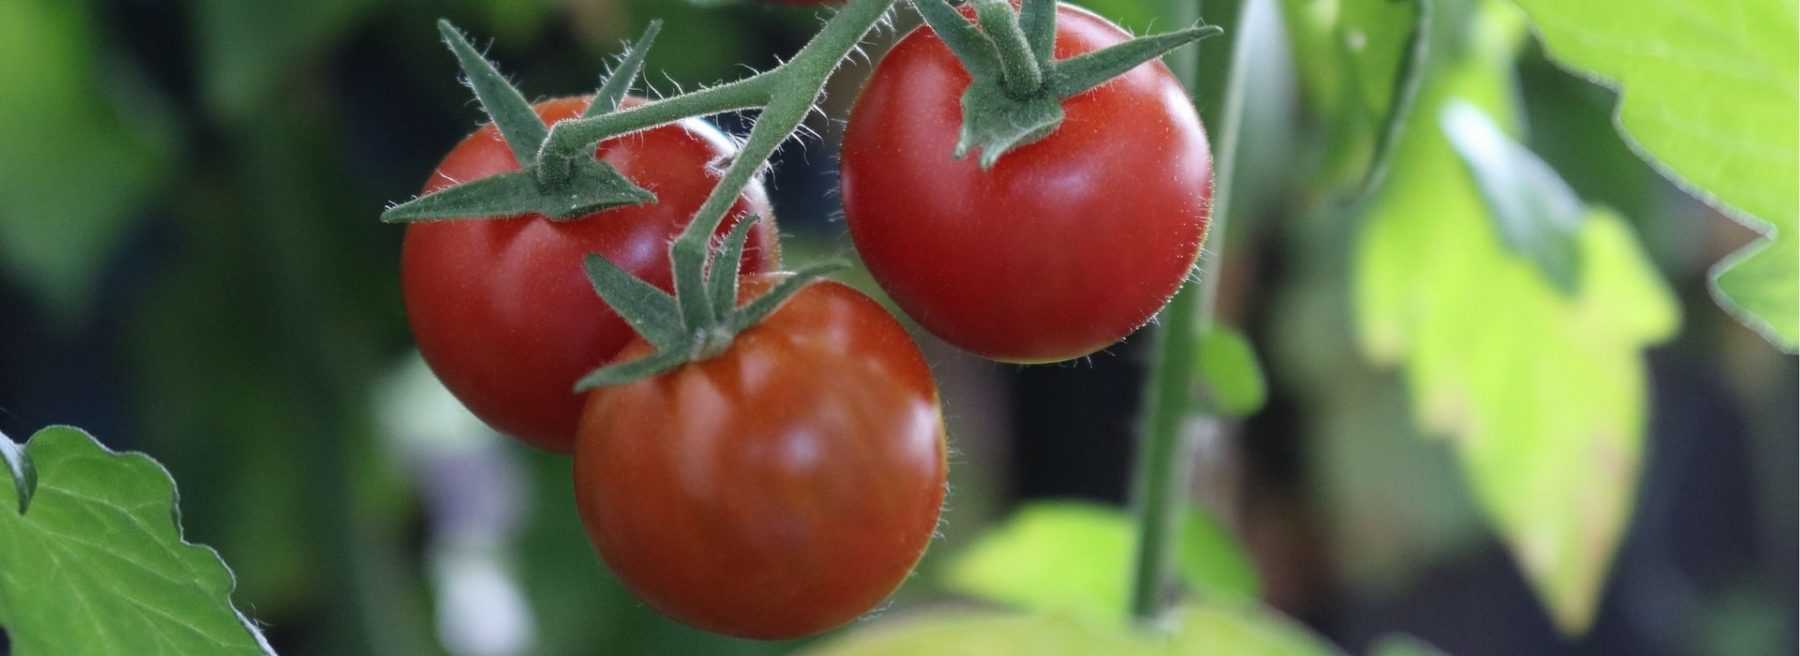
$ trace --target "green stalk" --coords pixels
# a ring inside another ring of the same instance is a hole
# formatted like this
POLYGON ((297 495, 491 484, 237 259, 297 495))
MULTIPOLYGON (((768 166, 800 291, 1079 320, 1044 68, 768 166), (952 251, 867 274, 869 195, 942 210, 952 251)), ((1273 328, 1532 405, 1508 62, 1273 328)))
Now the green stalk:
POLYGON ((700 312, 705 295, 702 267, 685 261, 705 258, 710 251, 710 241, 739 195, 781 143, 791 135, 812 109, 828 78, 847 54, 888 11, 896 0, 850 0, 792 60, 762 75, 770 79, 767 103, 746 141, 702 206, 671 247, 677 299, 685 304, 682 310, 700 312))
MULTIPOLYGON (((1243 27, 1248 10, 1241 6, 1222 116, 1216 132, 1219 145, 1215 162, 1211 223, 1203 246, 1198 283, 1185 285, 1164 309, 1154 336, 1152 366, 1147 379, 1133 493, 1138 507, 1139 535, 1130 600, 1133 617, 1152 621, 1162 612, 1164 597, 1176 566, 1174 554, 1191 480, 1196 438, 1203 432, 1216 429, 1219 420, 1194 400, 1197 336, 1213 321, 1230 208, 1230 201, 1245 95, 1248 43, 1243 27)), ((1178 50, 1168 55, 1167 62, 1191 93, 1199 86, 1196 52, 1178 50)), ((1201 3, 1195 0, 1167 0, 1163 14, 1175 24, 1197 23, 1201 3)))

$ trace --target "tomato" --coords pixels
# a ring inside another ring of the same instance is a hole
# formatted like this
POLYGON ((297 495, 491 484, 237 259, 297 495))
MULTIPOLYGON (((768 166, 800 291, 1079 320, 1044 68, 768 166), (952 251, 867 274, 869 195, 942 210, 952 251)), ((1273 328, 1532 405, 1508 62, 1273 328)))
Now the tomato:
MULTIPOLYGON (((857 250, 878 282, 910 317, 951 344, 992 359, 1024 363, 1058 361, 1086 355, 1118 341, 1151 319, 1183 282, 1195 260, 1208 224, 1212 160, 1206 135, 1185 90, 1161 62, 1151 62, 1063 103, 1067 119, 1048 137, 1005 154, 989 171, 980 169, 976 152, 959 161, 952 156, 962 121, 960 99, 971 77, 932 31, 922 27, 908 34, 881 60, 853 106, 841 151, 841 186, 849 229, 857 250)), ((1085 10, 1059 4, 1055 57, 1065 59, 1128 40, 1126 31, 1085 10)))
MULTIPOLYGON (((896 320, 868 297, 836 282, 810 284, 758 326, 741 333, 725 353, 646 380, 592 392, 583 414, 575 458, 575 489, 581 518, 597 550, 626 586, 653 607, 681 621, 710 631, 763 640, 811 635, 847 623, 878 604, 899 585, 920 558, 935 529, 946 484, 945 437, 935 384, 918 349, 896 320)), ((640 339, 621 352, 621 360, 649 354, 652 348, 640 339)), ((766 290, 771 277, 745 282, 750 296, 766 290)))
MULTIPOLYGON (((667 246, 697 211, 717 180, 710 165, 734 152, 733 143, 703 121, 691 120, 609 140, 598 145, 597 156, 658 197, 656 203, 611 209, 568 222, 554 222, 540 215, 412 224, 407 228, 402 259, 402 285, 409 321, 421 353, 442 382, 475 414, 497 430, 550 450, 571 451, 584 398, 571 390, 578 377, 611 359, 635 334, 597 295, 584 275, 582 257, 597 252, 637 276, 668 290, 672 285, 667 246)), ((428 193, 465 181, 519 169, 516 159, 493 125, 488 123, 451 150, 423 188, 428 193)), ((751 238, 742 267, 746 273, 778 269, 773 219, 764 190, 754 182, 732 208, 732 217, 753 213, 765 217, 751 238)), ((579 117, 588 104, 587 98, 565 98, 539 102, 535 107, 546 123, 579 117)))

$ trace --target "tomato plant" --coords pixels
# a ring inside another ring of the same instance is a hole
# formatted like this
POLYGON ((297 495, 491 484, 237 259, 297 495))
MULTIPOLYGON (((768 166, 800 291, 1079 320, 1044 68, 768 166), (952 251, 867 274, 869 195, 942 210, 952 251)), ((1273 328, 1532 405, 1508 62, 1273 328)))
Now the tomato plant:
MULTIPOLYGON (((582 401, 570 388, 593 365, 613 358, 634 333, 593 291, 579 266, 585 253, 600 253, 629 272, 664 289, 673 288, 666 246, 687 224, 717 180, 710 167, 736 151, 719 130, 695 118, 686 121, 608 140, 598 145, 595 155, 656 195, 656 203, 614 208, 563 222, 532 214, 496 220, 420 222, 408 226, 402 258, 402 281, 408 317, 420 351, 444 384, 474 413, 499 431, 553 451, 571 450, 582 401)), ((425 194, 520 168, 516 156, 491 122, 455 146, 427 180, 425 194)), ((732 207, 731 216, 765 216, 750 238, 744 272, 778 269, 772 212, 760 183, 752 181, 732 207)), ((570 97, 538 102, 534 109, 546 124, 582 116, 590 99, 570 97)), ((640 106, 641 99, 627 98, 622 107, 640 106)))
MULTIPOLYGON (((469 214, 546 211, 536 224, 552 229, 585 222, 584 207, 628 213, 653 196, 674 215, 656 215, 654 240, 625 241, 628 253, 609 252, 603 240, 545 248, 556 257, 525 252, 512 276, 566 281, 572 259, 583 261, 588 286, 638 338, 587 375, 559 367, 551 382, 591 391, 579 424, 575 472, 577 503, 595 547, 629 588, 661 611, 701 628, 753 638, 796 638, 839 626, 875 606, 905 579, 933 536, 946 481, 945 438, 935 385, 923 358, 899 324, 874 302, 840 284, 816 281, 838 265, 819 263, 790 275, 754 278, 740 291, 738 274, 771 247, 765 208, 739 206, 760 200, 754 173, 779 142, 793 132, 842 56, 886 13, 888 2, 865 0, 847 5, 807 49, 775 71, 655 103, 620 102, 658 27, 654 25, 603 85, 593 113, 571 104, 532 108, 447 22, 439 25, 497 127, 484 136, 486 168, 449 159, 424 195, 383 214, 387 220, 432 221, 469 214), (696 180, 676 145, 720 158, 690 144, 653 144, 636 151, 608 147, 694 116, 757 104, 767 108, 743 148, 710 186, 665 184, 633 166, 653 158, 696 180), (633 269, 640 261, 661 265, 651 275, 633 269)), ((1194 27, 1157 41, 1076 39, 1091 57, 1063 68, 1049 60, 1053 3, 1034 2, 1044 70, 1052 74, 1039 96, 1055 98, 1035 125, 1033 140, 1057 132, 1063 101, 1207 32, 1194 27)), ((469 260, 507 264, 511 248, 488 246, 479 229, 472 248, 437 248, 409 233, 405 274, 409 303, 421 285, 433 309, 467 310, 457 292, 498 288, 495 305, 518 303, 519 282, 478 268, 465 279, 438 273, 469 260), (415 268, 414 249, 443 257, 415 268)), ((487 365, 543 356, 545 366, 582 365, 583 354, 547 349, 526 339, 487 365)), ((500 409, 553 414, 517 400, 539 392, 538 379, 493 381, 500 409)), ((424 348, 428 359, 482 345, 482 323, 414 314, 429 326, 470 326, 465 344, 424 348)), ((983 168, 1021 138, 1000 125, 983 154, 983 168)), ((987 17, 1021 29, 1011 6, 989 4, 987 17)), ((551 313, 580 307, 546 295, 530 312, 551 313)), ((416 223, 408 233, 445 225, 510 226, 517 218, 468 224, 416 223)), ((962 145, 939 141, 936 160, 962 155, 962 145)), ((941 21, 949 5, 923 3, 926 18, 941 21)), ((559 325, 554 318, 531 313, 526 328, 559 325)), ((1204 138, 1190 109, 1186 116, 1204 159, 1204 138)), ((463 384, 440 372, 453 391, 463 384)), ((1195 217, 1193 240, 1205 226, 1195 217)), ((1082 23, 1071 34, 1093 31, 1082 23)))
MULTIPOLYGON (((945 439, 935 385, 924 360, 902 327, 870 298, 835 282, 808 285, 759 325, 740 334, 724 353, 644 380, 591 392, 583 415, 575 461, 575 490, 583 522, 600 553, 624 583, 656 609, 700 628, 739 636, 770 639, 809 635, 846 623, 875 606, 907 576, 931 539, 946 487, 945 439)), ((621 360, 645 356, 654 349, 640 339, 624 349, 621 360)), ((747 296, 760 295, 771 284, 767 278, 746 282, 747 296)))
MULTIPOLYGON (((851 111, 842 147, 842 192, 849 228, 858 252, 879 283, 912 318, 949 343, 993 359, 1026 363, 1064 360, 1086 355, 1120 340, 1150 319, 1183 282, 1194 262, 1207 226, 1212 169, 1206 133, 1179 82, 1159 61, 1140 65, 1111 82, 1063 101, 1066 119, 1050 136, 1007 152, 988 170, 972 159, 945 157, 958 147, 960 103, 972 77, 936 32, 923 26, 907 35, 881 60, 851 111)), ((1063 60, 1129 41, 1128 33, 1095 14, 1067 5, 1057 7, 1055 57, 1063 60)))
POLYGON ((0 57, 0 118, 19 129, 0 161, 0 432, 63 419, 113 426, 99 437, 58 425, 0 448, 0 653, 572 654, 1333 653, 1281 607, 1372 653, 1436 653, 1398 627, 1437 641, 1444 651, 1601 652, 1794 653, 1796 599, 1777 582, 1800 545, 1755 530, 1791 506, 1792 413, 1796 382, 1789 353, 1796 347, 1794 44, 1793 0, 1330 0, 1076 0, 1094 14, 1049 0, 696 0, 460 6, 538 79, 599 81, 582 97, 526 96, 446 20, 437 26, 491 124, 438 97, 451 76, 414 65, 427 33, 413 12, 356 11, 363 3, 201 2, 171 22, 129 3, 0 2, 0 41, 34 57, 0 57), (853 246, 920 328, 829 279, 853 246), (677 20, 655 84, 639 82, 659 20, 616 59, 598 53, 648 12, 677 20), (780 166, 783 221, 803 242, 783 250, 759 178, 780 166), (842 146, 800 127, 808 115, 848 128, 842 146), (1203 18, 1233 24, 1230 43, 1172 52, 1216 31, 1203 18), (935 332, 966 351, 913 345, 912 330, 935 332), (1127 353, 1102 352, 1155 313, 1127 353), (1096 352, 1075 367, 1008 366, 1067 358, 1096 352), (821 229, 844 200, 845 238, 821 229), (1176 28, 1128 39, 1120 26, 1176 28), (1110 503, 1040 502, 1069 494, 1110 503))

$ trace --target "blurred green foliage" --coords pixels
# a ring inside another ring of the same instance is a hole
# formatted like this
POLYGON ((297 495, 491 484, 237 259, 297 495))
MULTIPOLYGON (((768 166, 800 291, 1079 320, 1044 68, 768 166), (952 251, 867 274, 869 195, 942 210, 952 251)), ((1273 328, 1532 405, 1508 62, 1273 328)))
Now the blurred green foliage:
POLYGON ((1171 612, 1169 632, 1138 631, 1121 625, 1056 614, 1008 615, 984 613, 922 614, 841 638, 804 653, 810 656, 909 656, 917 654, 1002 654, 1019 653, 1046 656, 1080 656, 1099 654, 1122 656, 1172 656, 1182 654, 1225 652, 1250 656, 1303 656, 1331 654, 1336 652, 1304 629, 1253 607, 1225 604, 1186 607, 1171 612))
POLYGON ((138 77, 133 62, 121 59, 98 29, 88 1, 24 0, 0 4, 0 97, 0 124, 13 126, 0 167, 0 268, 34 291, 57 318, 70 323, 89 311, 100 264, 112 253, 141 203, 158 191, 178 154, 178 138, 163 100, 138 77))
MULTIPOLYGON (((1032 611, 1062 613, 1098 620, 1122 621, 1129 609, 1128 577, 1134 555, 1135 528, 1132 516, 1120 509, 1076 502, 1038 502, 1025 505, 955 556, 943 570, 944 585, 951 591, 1032 611)), ((1253 565, 1226 529, 1204 511, 1191 511, 1183 523, 1178 567, 1189 593, 1210 601, 1244 602, 1256 599, 1257 581, 1253 565)))
POLYGON ((1568 299, 1542 267, 1504 246, 1497 220, 1438 123, 1446 110, 1487 111, 1507 122, 1514 106, 1505 77, 1526 26, 1513 7, 1484 2, 1473 23, 1442 23, 1434 30, 1433 48, 1451 54, 1438 58, 1414 119, 1397 148, 1392 178, 1372 203, 1370 221, 1357 250, 1356 287, 1363 349, 1375 360, 1403 365, 1413 395, 1415 418, 1427 430, 1453 437, 1472 488, 1564 629, 1576 633, 1589 626, 1610 562, 1630 516, 1637 484, 1647 403, 1640 348, 1669 338, 1679 324, 1673 300, 1622 221, 1608 210, 1590 210, 1577 235, 1579 276, 1568 299))

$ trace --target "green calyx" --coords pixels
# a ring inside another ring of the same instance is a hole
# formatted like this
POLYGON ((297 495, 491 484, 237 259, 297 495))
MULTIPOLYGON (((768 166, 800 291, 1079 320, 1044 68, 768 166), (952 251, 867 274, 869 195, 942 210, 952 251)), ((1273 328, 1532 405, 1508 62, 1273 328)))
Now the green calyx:
POLYGON ((808 284, 848 265, 828 261, 790 274, 755 300, 739 306, 738 270, 750 231, 761 216, 741 217, 718 250, 705 249, 699 258, 673 257, 676 277, 695 276, 704 283, 673 295, 633 275, 603 257, 591 254, 584 260, 589 280, 600 297, 656 350, 649 356, 603 366, 582 377, 573 387, 576 392, 629 383, 666 372, 687 363, 706 360, 725 351, 737 334, 758 324, 808 284))
POLYGON ((526 102, 454 28, 440 21, 444 38, 459 59, 477 95, 522 166, 518 172, 463 184, 388 209, 382 220, 396 222, 513 216, 533 211, 564 220, 607 208, 655 200, 594 156, 594 145, 609 138, 701 116, 761 107, 759 118, 691 221, 669 247, 675 294, 670 294, 595 254, 586 257, 585 270, 596 293, 654 349, 651 356, 598 368, 574 384, 575 392, 632 382, 723 353, 737 335, 767 318, 808 284, 848 265, 838 262, 820 263, 789 274, 757 298, 740 306, 737 271, 752 227, 760 217, 742 217, 721 244, 713 240, 737 200, 780 144, 791 136, 811 111, 831 72, 890 11, 896 0, 847 0, 804 48, 778 67, 734 81, 625 108, 619 105, 642 67, 644 54, 658 30, 654 23, 604 82, 586 115, 545 126, 526 102))
MULTIPOLYGON (((402 223, 466 219, 504 218, 529 213, 540 214, 552 220, 572 220, 610 208, 655 202, 656 197, 604 163, 590 156, 554 162, 555 175, 547 174, 538 156, 551 132, 526 98, 447 21, 440 20, 437 27, 461 66, 467 82, 519 162, 520 170, 463 183, 393 206, 381 214, 383 222, 402 223)), ((644 56, 660 29, 660 22, 653 21, 639 40, 627 52, 621 64, 601 85, 583 119, 616 111, 641 70, 644 56)))
POLYGON ((991 168, 1006 152, 1048 137, 1063 121, 1062 101, 1094 88, 1173 49, 1223 32, 1218 26, 1199 25, 1167 33, 1143 37, 1061 61, 1053 58, 1057 0, 1023 0, 1016 12, 1009 0, 971 0, 976 21, 968 20, 944 0, 914 0, 915 9, 970 73, 972 81, 962 98, 963 121, 954 155, 959 159, 979 148, 982 169, 991 168))

